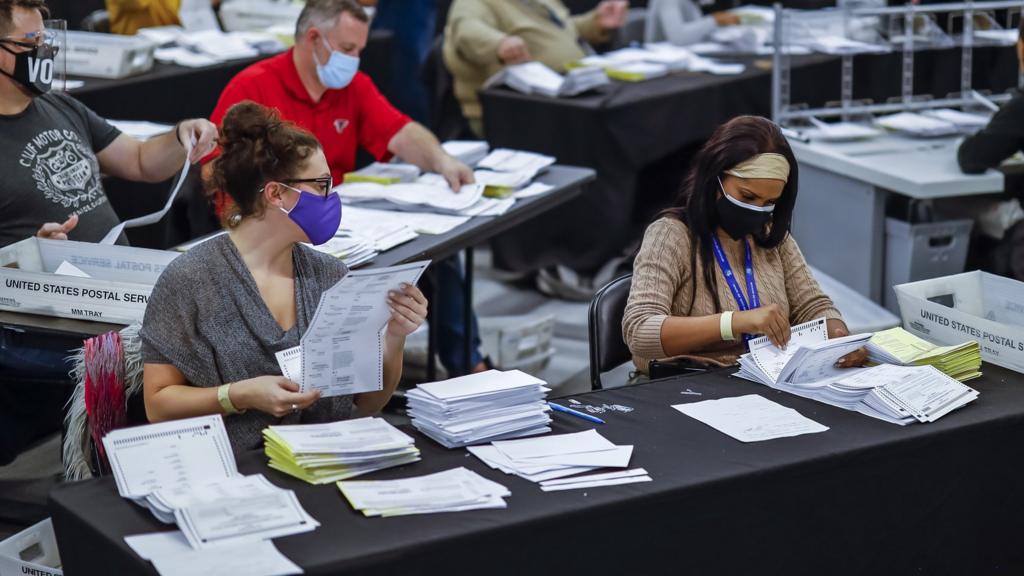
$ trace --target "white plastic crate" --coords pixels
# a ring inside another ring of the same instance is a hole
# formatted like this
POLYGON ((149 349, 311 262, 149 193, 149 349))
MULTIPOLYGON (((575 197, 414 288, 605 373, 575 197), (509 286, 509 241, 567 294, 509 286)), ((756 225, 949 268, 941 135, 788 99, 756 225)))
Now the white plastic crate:
POLYGON ((225 30, 229 32, 242 31, 258 31, 277 26, 286 26, 293 30, 303 7, 304 3, 285 0, 231 0, 222 3, 219 15, 225 30))
POLYGON ((141 322, 152 288, 160 274, 179 253, 115 245, 43 239, 32 237, 0 249, 0 310, 126 324, 141 322), (59 275, 54 273, 66 261, 90 277, 59 275))
POLYGON ((968 340, 978 340, 984 360, 1020 372, 1024 372, 1024 283, 984 272, 976 271, 895 286, 904 328, 921 337, 938 344, 951 345, 968 340))
POLYGON ((8 538, 0 543, 0 576, 63 576, 61 561, 51 520, 47 519, 8 538))
POLYGON ((479 322, 482 347, 485 354, 490 356, 497 367, 503 369, 536 369, 537 365, 543 366, 551 354, 555 325, 555 319, 552 314, 536 317, 526 317, 512 316, 481 318, 479 322))
POLYGON ((66 69, 68 74, 90 77, 113 79, 119 79, 149 71, 154 65, 155 44, 140 37, 77 31, 67 31, 66 69))

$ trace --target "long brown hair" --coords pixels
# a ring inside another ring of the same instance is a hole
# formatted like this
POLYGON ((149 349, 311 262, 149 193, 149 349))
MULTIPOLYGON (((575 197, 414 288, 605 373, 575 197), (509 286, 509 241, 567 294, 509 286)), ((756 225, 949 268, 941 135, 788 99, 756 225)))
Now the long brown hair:
MULTIPOLYGON (((764 248, 774 248, 783 242, 789 233, 798 189, 798 166, 788 142, 777 125, 766 118, 755 116, 738 116, 718 127, 696 156, 673 206, 663 211, 659 216, 677 218, 686 224, 691 241, 690 266, 695 271, 698 252, 703 266, 703 280, 714 301, 717 312, 721 310, 716 283, 711 244, 711 237, 720 225, 716 206, 720 189, 719 180, 724 172, 759 154, 774 153, 783 155, 790 164, 789 177, 781 195, 775 204, 771 222, 762 232, 753 235, 756 244, 764 248)), ((695 297, 696 277, 691 287, 691 312, 695 297)))

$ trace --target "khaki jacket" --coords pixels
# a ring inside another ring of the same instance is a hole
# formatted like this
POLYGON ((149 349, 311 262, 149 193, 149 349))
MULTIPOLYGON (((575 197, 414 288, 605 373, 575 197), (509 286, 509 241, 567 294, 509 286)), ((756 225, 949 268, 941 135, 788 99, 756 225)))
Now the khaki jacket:
POLYGON ((498 44, 507 36, 514 35, 523 38, 533 59, 559 72, 563 72, 568 64, 585 56, 580 40, 595 44, 607 41, 610 34, 597 25, 594 11, 573 17, 561 0, 455 0, 450 9, 445 31, 443 60, 454 77, 454 91, 468 120, 479 120, 482 115, 477 93, 484 82, 504 67, 497 57, 498 44))

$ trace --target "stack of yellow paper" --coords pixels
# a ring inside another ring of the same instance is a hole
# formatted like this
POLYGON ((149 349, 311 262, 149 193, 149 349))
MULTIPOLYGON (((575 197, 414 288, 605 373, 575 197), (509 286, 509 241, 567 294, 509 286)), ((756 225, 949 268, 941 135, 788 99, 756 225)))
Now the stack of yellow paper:
POLYGON ((919 366, 930 365, 958 380, 965 381, 981 376, 980 369, 981 365, 980 344, 976 341, 968 341, 958 345, 948 346, 937 346, 922 339, 899 327, 875 333, 868 345, 869 359, 875 362, 911 366, 919 366))
POLYGON ((270 460, 270 467, 313 484, 323 484, 351 478, 374 471, 415 462, 420 459, 420 453, 414 444, 414 440, 381 418, 363 418, 324 424, 270 426, 264 430, 265 451, 270 460))

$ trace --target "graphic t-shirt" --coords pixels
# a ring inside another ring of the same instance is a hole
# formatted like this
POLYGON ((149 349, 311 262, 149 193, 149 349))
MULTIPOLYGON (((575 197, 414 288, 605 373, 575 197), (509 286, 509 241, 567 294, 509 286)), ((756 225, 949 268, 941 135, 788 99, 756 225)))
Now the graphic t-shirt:
POLYGON ((77 100, 61 92, 51 92, 37 98, 20 114, 0 117, 0 248, 35 235, 41 225, 47 222, 63 222, 72 215, 79 214, 79 223, 68 235, 71 240, 97 242, 119 221, 103 190, 98 162, 95 155, 116 139, 120 132, 77 100))

